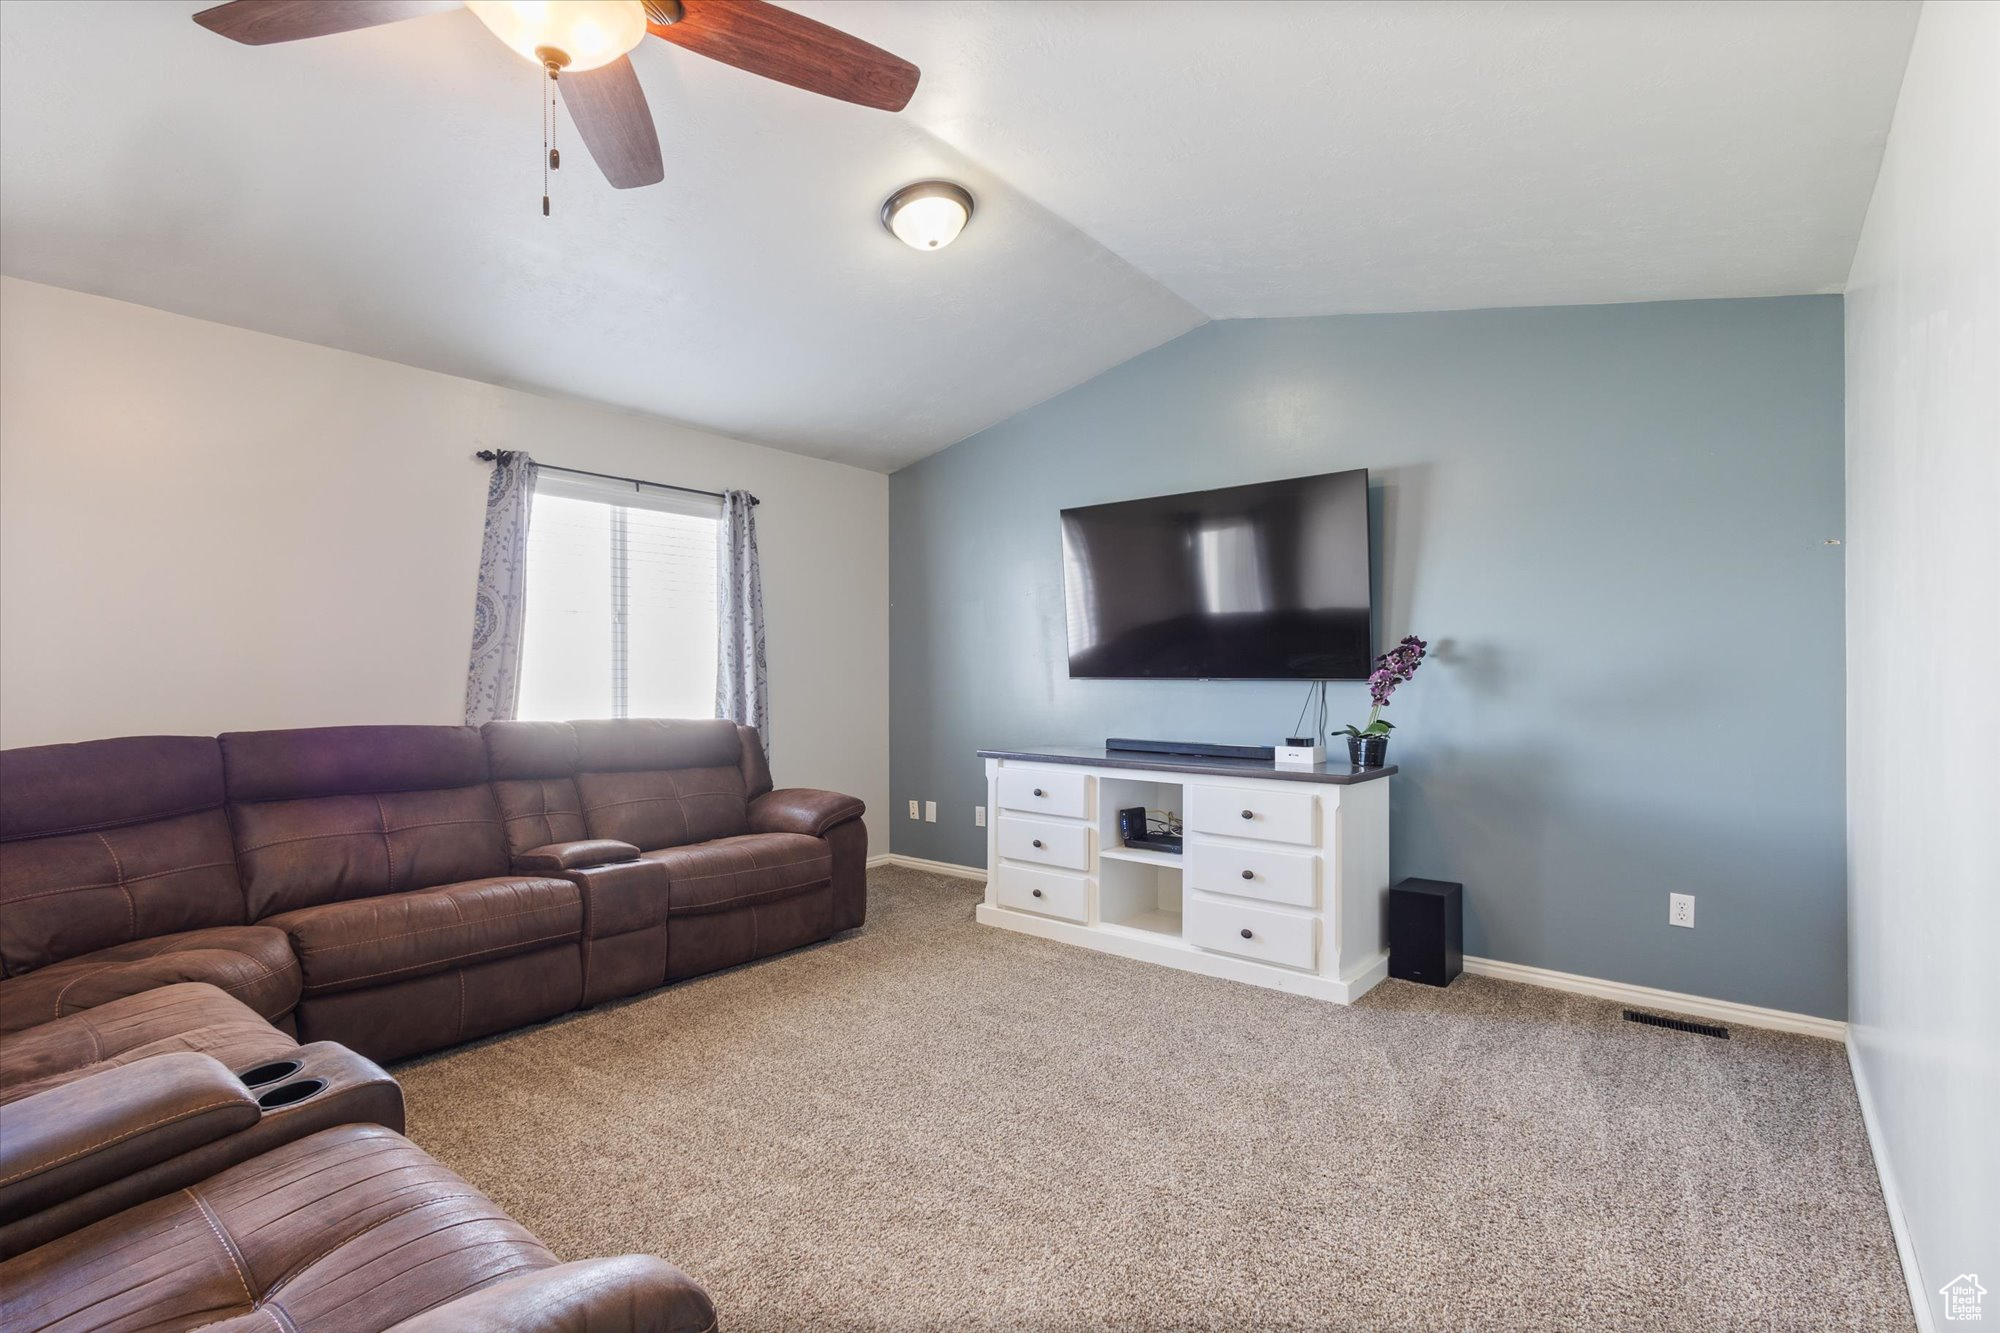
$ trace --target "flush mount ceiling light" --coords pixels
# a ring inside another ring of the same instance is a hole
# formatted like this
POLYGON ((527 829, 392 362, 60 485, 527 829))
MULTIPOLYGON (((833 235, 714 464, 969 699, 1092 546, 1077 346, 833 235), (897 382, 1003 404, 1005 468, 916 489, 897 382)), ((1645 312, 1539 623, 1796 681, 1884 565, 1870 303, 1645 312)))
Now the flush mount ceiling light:
POLYGON ((898 190, 885 201, 881 215, 884 227, 906 244, 920 251, 938 250, 954 241, 967 224, 974 211, 974 198, 962 186, 942 180, 928 180, 910 184, 898 190))

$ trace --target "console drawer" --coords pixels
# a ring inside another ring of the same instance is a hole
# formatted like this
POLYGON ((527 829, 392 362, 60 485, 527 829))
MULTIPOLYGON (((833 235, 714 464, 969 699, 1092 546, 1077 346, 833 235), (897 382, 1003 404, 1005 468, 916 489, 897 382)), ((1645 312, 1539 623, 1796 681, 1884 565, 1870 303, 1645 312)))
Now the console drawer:
POLYGON ((1185 897, 1183 930, 1185 941, 1202 948, 1263 962, 1309 970, 1316 965, 1317 919, 1244 903, 1225 902, 1192 892, 1185 897))
POLYGON ((1087 878, 1081 875, 1003 863, 996 869, 995 898, 998 906, 1080 922, 1087 920, 1087 878))
POLYGON ((1001 857, 1081 871, 1087 870, 1089 865, 1089 825, 1002 815, 997 826, 997 841, 1001 857))
POLYGON ((1087 795, 1088 774, 1082 771, 1068 771, 1057 769, 1002 769, 998 775, 998 801, 1002 808, 1072 818, 1083 818, 1088 814, 1087 795))
POLYGON ((1310 791, 1239 787, 1226 787, 1189 784, 1186 789, 1187 801, 1186 827, 1190 830, 1226 836, 1308 845, 1315 844, 1315 795, 1310 791))
POLYGON ((1310 909, 1317 905, 1317 856, 1198 836, 1190 841, 1187 862, 1189 887, 1213 893, 1257 899, 1310 909))

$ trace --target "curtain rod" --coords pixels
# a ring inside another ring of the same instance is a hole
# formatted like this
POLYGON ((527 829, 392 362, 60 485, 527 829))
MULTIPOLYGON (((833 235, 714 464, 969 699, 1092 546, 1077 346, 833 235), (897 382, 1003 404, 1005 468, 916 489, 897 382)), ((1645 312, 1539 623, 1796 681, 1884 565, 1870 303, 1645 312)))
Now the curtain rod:
MULTIPOLYGON (((537 462, 537 469, 589 477, 634 485, 668 490, 720 499, 724 498, 721 492, 610 474, 565 467, 537 462)), ((502 463, 510 461, 516 451, 481 450, 474 454, 475 460, 492 463, 502 463)), ((754 506, 762 503, 753 494, 749 502, 754 506)))

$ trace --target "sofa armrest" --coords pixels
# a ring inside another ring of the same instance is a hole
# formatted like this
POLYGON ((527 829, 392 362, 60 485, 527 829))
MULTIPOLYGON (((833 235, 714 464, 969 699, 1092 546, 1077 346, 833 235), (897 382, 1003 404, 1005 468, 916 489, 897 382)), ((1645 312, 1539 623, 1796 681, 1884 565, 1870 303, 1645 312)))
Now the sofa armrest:
POLYGON ((637 847, 621 841, 606 839, 587 839, 543 845, 514 855, 513 864, 516 869, 542 874, 559 874, 567 870, 583 869, 637 859, 641 853, 637 847))
POLYGON ((754 833, 793 833, 822 836, 835 825, 861 817, 865 811, 865 804, 856 797, 819 789, 785 788, 765 793, 748 804, 749 830, 754 833))
POLYGON ((667 918, 670 875, 665 865, 656 860, 635 859, 565 871, 562 876, 577 886, 583 899, 585 939, 593 940, 664 925, 667 918))
POLYGON ((711 1333, 716 1327, 716 1312, 704 1289, 672 1265, 651 1256, 631 1255, 563 1264, 518 1275, 444 1303, 393 1326, 388 1333, 505 1333, 553 1330, 595 1333, 711 1333))
POLYGON ((255 1097, 238 1078, 211 1056, 188 1051, 143 1058, 21 1099, 5 1107, 6 1132, 0 1141, 0 1222, 11 1222, 255 1125, 262 1116, 255 1097))

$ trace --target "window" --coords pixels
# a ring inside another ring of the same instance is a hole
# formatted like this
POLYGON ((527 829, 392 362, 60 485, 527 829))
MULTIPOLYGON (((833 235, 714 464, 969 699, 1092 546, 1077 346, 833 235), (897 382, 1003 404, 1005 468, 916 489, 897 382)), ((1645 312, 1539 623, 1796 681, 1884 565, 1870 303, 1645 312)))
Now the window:
POLYGON ((701 496, 544 474, 538 480, 529 530, 526 611, 518 718, 714 717, 717 645, 716 579, 720 502, 701 496))

